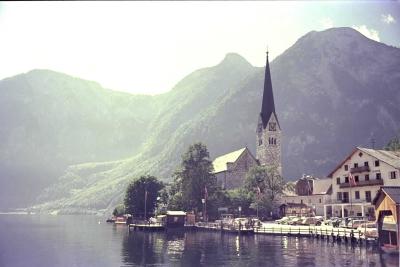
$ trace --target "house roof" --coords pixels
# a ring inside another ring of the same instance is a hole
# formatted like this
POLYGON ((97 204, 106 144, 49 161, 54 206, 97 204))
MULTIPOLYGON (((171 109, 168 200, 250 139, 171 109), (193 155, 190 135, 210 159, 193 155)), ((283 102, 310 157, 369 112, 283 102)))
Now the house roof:
POLYGON ((400 204, 400 186, 382 186, 376 195, 372 203, 375 205, 379 198, 382 193, 386 194, 391 200, 397 204, 400 204))
POLYGON ((167 211, 167 215, 178 216, 186 216, 186 212, 182 211, 167 211))
POLYGON ((332 180, 330 179, 325 178, 323 179, 316 179, 314 180, 313 189, 313 195, 318 194, 326 194, 328 193, 330 188, 332 184, 332 180))
POLYGON ((214 169, 214 173, 217 173, 222 172, 227 170, 227 163, 232 163, 236 162, 236 161, 247 148, 246 147, 229 153, 218 157, 212 162, 214 169))
POLYGON ((336 167, 328 176, 328 177, 332 178, 334 172, 340 168, 346 161, 352 157, 355 152, 360 151, 378 159, 379 160, 388 164, 392 166, 397 169, 400 169, 400 151, 394 151, 378 150, 366 148, 358 147, 354 148, 351 153, 338 165, 336 167))

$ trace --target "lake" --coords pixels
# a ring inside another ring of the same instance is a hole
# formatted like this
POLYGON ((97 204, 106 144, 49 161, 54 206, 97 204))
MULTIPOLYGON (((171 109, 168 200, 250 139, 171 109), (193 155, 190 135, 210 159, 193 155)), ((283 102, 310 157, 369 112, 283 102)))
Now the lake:
POLYGON ((0 267, 37 266, 192 266, 302 266, 399 266, 398 256, 382 255, 372 247, 360 247, 307 238, 271 236, 262 235, 238 236, 231 234, 223 234, 212 232, 179 231, 159 232, 152 233, 135 231, 129 234, 126 226, 117 226, 105 223, 103 218, 92 216, 50 216, 28 215, 2 215, 0 217, 0 267))

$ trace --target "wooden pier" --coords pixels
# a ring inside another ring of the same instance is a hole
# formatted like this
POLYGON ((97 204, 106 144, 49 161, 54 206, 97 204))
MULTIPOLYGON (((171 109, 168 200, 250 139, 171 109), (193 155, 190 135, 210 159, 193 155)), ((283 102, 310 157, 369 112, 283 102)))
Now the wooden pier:
POLYGON ((334 242, 356 243, 377 244, 377 238, 371 237, 367 237, 354 229, 342 228, 330 228, 318 226, 298 226, 269 224, 263 224, 263 227, 254 228, 254 233, 257 234, 282 235, 289 236, 298 236, 309 237, 313 238, 330 240, 334 242))
POLYGON ((135 223, 127 225, 129 226, 129 232, 132 228, 132 230, 152 231, 160 231, 165 229, 165 227, 163 224, 157 223, 150 223, 152 224, 146 223, 135 223))

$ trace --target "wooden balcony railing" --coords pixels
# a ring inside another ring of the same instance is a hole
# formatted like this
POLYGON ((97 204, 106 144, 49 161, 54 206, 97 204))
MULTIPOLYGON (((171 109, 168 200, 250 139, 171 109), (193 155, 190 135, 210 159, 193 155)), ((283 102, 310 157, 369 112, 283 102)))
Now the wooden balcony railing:
POLYGON ((361 166, 359 167, 351 168, 350 171, 352 174, 355 173, 369 172, 370 170, 369 166, 361 166))
MULTIPOLYGON (((383 180, 381 179, 373 179, 375 180, 361 181, 356 182, 356 185, 351 186, 353 187, 372 186, 375 185, 383 185, 383 180)), ((348 188, 350 187, 350 183, 341 183, 339 187, 342 188, 348 188)))

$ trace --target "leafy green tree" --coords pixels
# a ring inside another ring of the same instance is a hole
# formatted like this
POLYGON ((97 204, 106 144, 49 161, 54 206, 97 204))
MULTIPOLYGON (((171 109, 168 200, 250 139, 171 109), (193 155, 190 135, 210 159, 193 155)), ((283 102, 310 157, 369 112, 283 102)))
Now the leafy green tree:
POLYGON ((174 175, 174 183, 171 189, 171 196, 170 207, 178 207, 187 210, 202 210, 202 204, 201 199, 203 199, 207 193, 209 199, 214 195, 217 190, 216 181, 216 176, 212 173, 213 168, 207 148, 203 143, 195 143, 188 148, 187 152, 184 153, 182 157, 182 161, 181 165, 174 175))
POLYGON ((285 184, 282 177, 274 166, 268 167, 270 166, 255 166, 250 169, 246 176, 245 187, 249 192, 253 192, 257 194, 258 193, 264 196, 261 198, 265 201, 269 202, 268 205, 273 205, 280 193, 281 194, 285 184))
POLYGON ((115 207, 113 211, 113 215, 117 217, 117 216, 121 216, 121 215, 125 214, 125 206, 123 204, 119 204, 119 205, 115 207))
POLYGON ((155 176, 146 176, 142 176, 138 179, 130 183, 127 188, 124 200, 124 204, 126 209, 126 212, 134 215, 135 216, 140 214, 141 215, 145 213, 145 197, 147 194, 146 201, 147 213, 153 213, 157 204, 157 199, 159 195, 159 191, 164 188, 164 184, 160 181, 159 182, 155 176))
POLYGON ((391 151, 395 151, 400 150, 400 134, 397 136, 396 136, 388 142, 388 144, 383 148, 386 150, 391 151))
POLYGON ((230 206, 232 209, 237 210, 239 206, 242 208, 242 214, 249 214, 250 212, 250 206, 253 201, 253 194, 244 188, 238 188, 236 189, 230 190, 229 189, 228 194, 230 201, 230 206))

